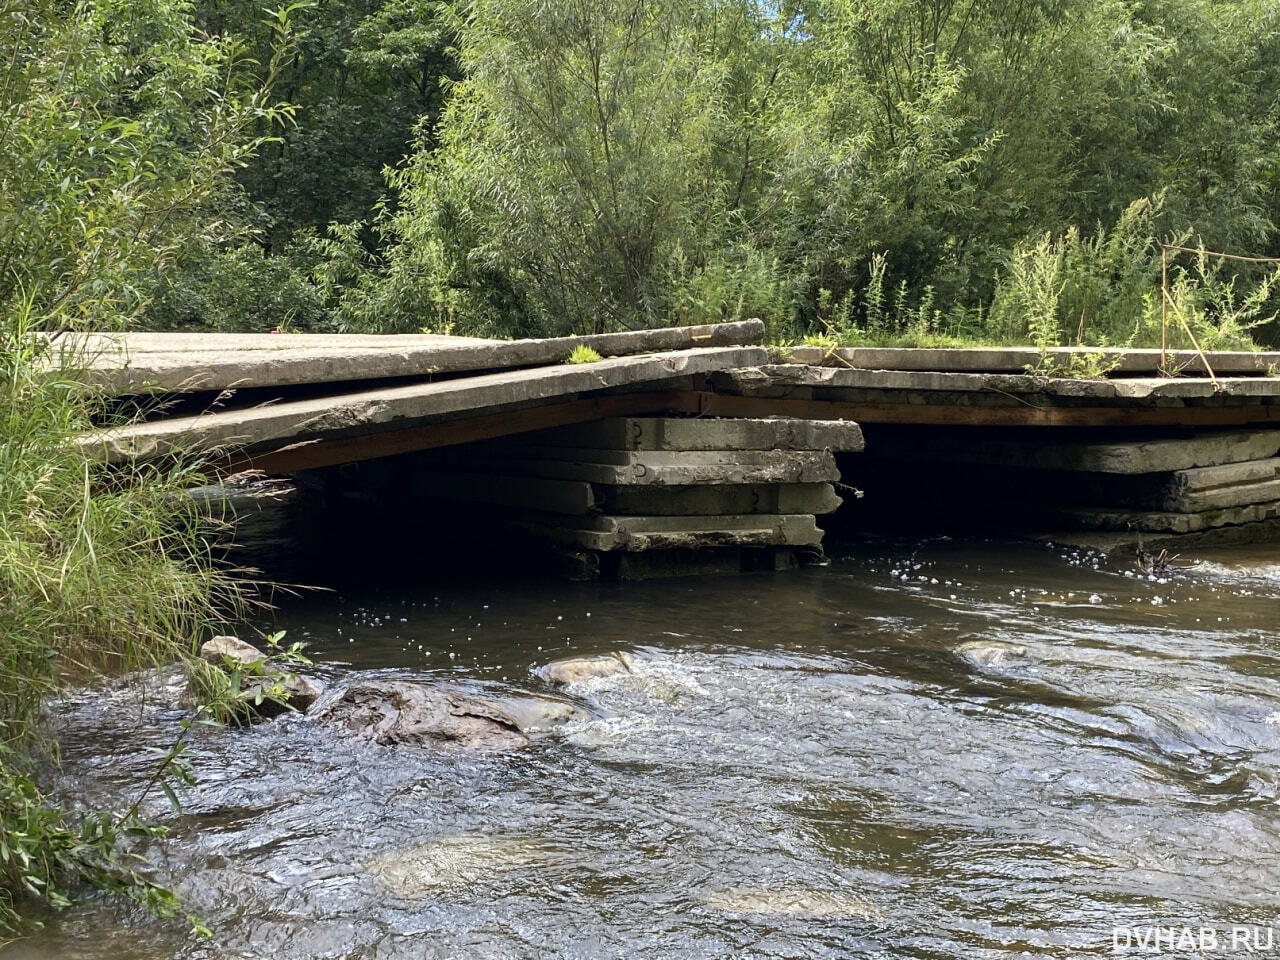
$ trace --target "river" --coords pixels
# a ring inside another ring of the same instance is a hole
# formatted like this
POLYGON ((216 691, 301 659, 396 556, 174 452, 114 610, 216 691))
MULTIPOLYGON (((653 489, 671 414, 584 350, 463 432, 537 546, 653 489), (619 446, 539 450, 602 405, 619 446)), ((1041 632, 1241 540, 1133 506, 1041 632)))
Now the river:
MULTIPOLYGON (((157 795, 147 809, 173 829, 170 840, 148 852, 156 871, 215 932, 207 941, 104 900, 70 911, 27 942, 0 951, 3 960, 204 960, 348 958, 964 958, 1244 955, 1280 926, 1280 548, 1224 548, 1152 580, 1116 561, 1039 545, 936 538, 833 547, 831 565, 773 574, 624 584, 578 584, 514 578, 382 582, 285 602, 274 625, 307 642, 319 676, 338 686, 358 675, 453 683, 480 690, 549 692, 536 670, 556 658, 620 650, 635 657, 631 672, 570 687, 567 693, 591 714, 522 751, 437 753, 343 738, 305 716, 197 734, 190 754, 198 781, 177 815, 157 795)), ((124 807, 133 799, 182 717, 162 696, 138 707, 135 694, 81 692, 58 709, 66 737, 60 788, 83 802, 124 807)))

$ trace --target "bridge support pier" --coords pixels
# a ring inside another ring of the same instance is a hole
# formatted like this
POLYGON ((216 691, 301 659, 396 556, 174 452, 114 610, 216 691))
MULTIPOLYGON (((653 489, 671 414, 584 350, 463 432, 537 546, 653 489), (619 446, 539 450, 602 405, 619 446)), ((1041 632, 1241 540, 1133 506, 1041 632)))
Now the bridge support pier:
POLYGON ((988 532, 1037 532, 1046 539, 1129 553, 1137 546, 1177 549, 1204 543, 1239 543, 1274 539, 1280 523, 1280 429, 1270 426, 1245 429, 1189 430, 1077 431, 1058 433, 884 425, 868 425, 867 506, 879 504, 879 516, 905 516, 914 507, 940 528, 986 525, 988 532))
POLYGON ((572 577, 629 579, 784 568, 823 557, 816 516, 834 511, 842 503, 834 485, 840 479, 832 451, 860 451, 863 443, 860 429, 853 422, 690 418, 620 417, 490 441, 423 463, 414 479, 415 494, 436 500, 480 504, 511 533, 551 549, 572 577))

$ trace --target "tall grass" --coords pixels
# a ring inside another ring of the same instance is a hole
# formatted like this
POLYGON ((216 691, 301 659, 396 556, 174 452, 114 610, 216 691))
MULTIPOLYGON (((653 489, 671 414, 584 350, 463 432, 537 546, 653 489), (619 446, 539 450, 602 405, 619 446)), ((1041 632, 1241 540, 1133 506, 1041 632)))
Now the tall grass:
POLYGON ((96 399, 79 374, 84 358, 63 352, 64 340, 37 334, 38 329, 118 330, 137 318, 181 252, 232 248, 247 239, 251 220, 232 175, 294 115, 293 106, 275 102, 270 90, 294 55, 292 18, 306 3, 266 11, 267 57, 254 61, 236 38, 205 34, 192 4, 179 0, 121 4, 43 0, 0 0, 0 33, 5 50, 0 93, 0 939, 17 928, 24 899, 60 905, 81 880, 140 896, 156 907, 172 902, 124 867, 119 844, 138 824, 137 808, 70 816, 39 792, 33 759, 49 741, 40 709, 63 685, 182 657, 217 613, 236 613, 239 590, 212 562, 199 506, 184 490, 201 483, 196 464, 136 467, 122 474, 109 471, 72 440, 89 428, 96 399))
POLYGON ((133 814, 106 811, 72 820, 37 789, 33 760, 47 740, 40 707, 68 681, 89 682, 96 677, 183 659, 214 618, 235 614, 243 599, 240 588, 209 557, 209 528, 185 490, 201 482, 196 464, 131 467, 126 475, 112 474, 72 439, 90 428, 94 397, 79 372, 84 358, 64 351, 62 342, 35 333, 29 304, 19 303, 0 332, 0 938, 19 929, 22 900, 62 906, 74 885, 85 882, 138 894, 163 907, 163 894, 120 866, 117 849, 124 834, 138 827, 133 814))
POLYGON ((1022 240, 1009 254, 989 300, 973 306, 957 304, 938 305, 933 287, 911 290, 903 282, 891 292, 885 286, 887 259, 881 254, 871 256, 866 287, 834 301, 825 289, 818 297, 818 315, 825 333, 815 340, 843 345, 971 346, 979 344, 1033 345, 1042 351, 1037 372, 1084 376, 1105 376, 1100 352, 1079 351, 1066 361, 1049 352, 1056 347, 1168 348, 1172 350, 1258 349, 1254 331, 1274 326, 1280 281, 1280 260, 1221 254, 1192 245, 1186 232, 1162 241, 1157 230, 1163 197, 1159 194, 1133 202, 1110 227, 1097 223, 1091 233, 1072 227, 1061 234, 1042 233, 1022 240))

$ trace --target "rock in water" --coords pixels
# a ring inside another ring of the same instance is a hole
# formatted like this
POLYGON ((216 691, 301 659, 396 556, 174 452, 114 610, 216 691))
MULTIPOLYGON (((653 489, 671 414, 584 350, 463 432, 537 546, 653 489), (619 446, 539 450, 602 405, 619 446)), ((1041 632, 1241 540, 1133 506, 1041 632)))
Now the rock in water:
POLYGON ((282 684, 285 696, 289 705, 302 712, 306 712, 326 690, 324 684, 312 678, 296 674, 287 674, 282 684))
POLYGON ((956 655, 971 665, 980 669, 997 669, 1025 665, 1030 660, 1026 646, 1000 641, 975 640, 962 643, 954 649, 956 655))
POLYGON ((406 681, 368 681, 351 685, 317 707, 316 713, 328 724, 383 745, 403 744, 448 749, 466 748, 492 750, 505 750, 525 747, 529 742, 515 718, 494 704, 459 692, 406 681))
POLYGON ((614 653, 600 656, 572 658, 555 661, 545 666, 541 672, 547 681, 556 686, 567 686, 592 680, 630 672, 633 659, 628 653, 614 653))
POLYGON ((364 864, 366 871, 380 879, 396 895, 405 899, 419 898, 442 893, 465 893, 504 874, 533 867, 551 858, 553 852, 531 837, 505 835, 460 835, 440 837, 409 849, 384 855, 364 864))
POLYGON ((243 669, 242 688, 249 704, 245 711, 247 719, 264 719, 283 713, 292 708, 305 713, 324 692, 324 685, 316 680, 290 672, 271 662, 268 655, 255 646, 234 636, 222 635, 214 637, 201 646, 200 658, 216 667, 223 668, 229 665, 243 669), (280 685, 283 702, 276 698, 264 698, 261 703, 253 703, 261 692, 280 685))
POLYGON ((510 695, 500 694, 476 698, 476 702, 491 706, 514 721, 521 733, 531 736, 540 733, 554 732, 567 724, 592 720, 592 714, 575 703, 555 698, 510 695))
POLYGON ((739 887, 715 892, 701 901, 708 906, 724 912, 769 917, 781 917, 785 916, 818 919, 857 919, 874 921, 883 919, 883 914, 876 905, 864 899, 849 894, 802 888, 739 887))
POLYGON ((204 643, 200 649, 200 657, 207 662, 220 666, 224 663, 224 658, 243 666, 265 663, 269 656, 253 645, 234 636, 219 635, 204 643))

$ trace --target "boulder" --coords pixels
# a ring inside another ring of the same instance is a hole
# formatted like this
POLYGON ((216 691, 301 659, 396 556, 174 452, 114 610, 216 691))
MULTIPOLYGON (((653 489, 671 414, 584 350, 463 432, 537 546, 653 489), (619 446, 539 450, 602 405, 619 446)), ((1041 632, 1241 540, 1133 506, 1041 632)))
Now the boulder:
POLYGON ((513 720, 521 732, 527 736, 554 731, 568 724, 592 719, 592 714, 578 705, 569 701, 553 698, 510 695, 499 695, 475 698, 476 702, 491 706, 513 720))
POLYGON ((366 681, 353 684, 317 705, 314 711, 323 721, 340 730, 385 745, 398 744, 446 749, 510 750, 525 747, 529 742, 515 717, 495 703, 454 690, 405 681, 366 681))
POLYGON ((878 921, 884 918, 880 909, 873 903, 860 897, 841 892, 831 892, 806 888, 737 887, 715 892, 701 899, 705 905, 722 912, 766 917, 796 917, 814 919, 850 919, 878 921))
POLYGON ((262 703, 255 707, 255 713, 264 718, 278 715, 287 711, 291 708, 305 713, 325 691, 325 686, 319 681, 295 673, 269 673, 260 681, 256 681, 248 686, 247 690, 250 697, 256 699, 259 690, 280 682, 286 702, 283 704, 274 699, 264 699, 262 703))
POLYGON ((633 660, 629 654, 620 652, 597 656, 570 658, 559 660, 546 665, 541 672, 548 682, 557 686, 568 686, 592 680, 630 672, 633 660))
POLYGON ((207 662, 221 666, 224 662, 224 658, 243 666, 263 663, 268 659, 268 655, 253 645, 234 636, 222 635, 214 637, 200 647, 200 657, 207 662))
POLYGON ((974 640, 959 644, 954 650, 956 655, 970 665, 980 669, 999 669, 1024 665, 1029 662, 1029 655, 1026 647, 1008 642, 991 640, 974 640))
POLYGON ((475 835, 439 836, 407 850, 386 853, 365 863, 364 870, 382 881, 393 894, 404 899, 426 898, 441 893, 466 893, 509 873, 533 868, 554 858, 554 852, 536 838, 516 835, 475 835))
POLYGON ((214 637, 201 646, 200 658, 215 666, 224 667, 229 663, 245 670, 243 690, 252 707, 248 711, 254 718, 269 718, 293 709, 305 713, 326 690, 320 681, 290 672, 271 662, 268 655, 255 646, 234 636, 222 635, 214 637), (285 704, 274 698, 266 698, 259 704, 253 704, 261 692, 278 684, 282 688, 285 704))

